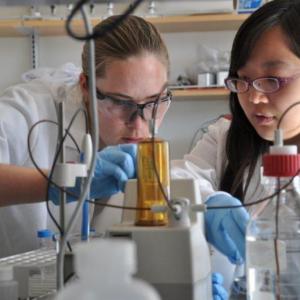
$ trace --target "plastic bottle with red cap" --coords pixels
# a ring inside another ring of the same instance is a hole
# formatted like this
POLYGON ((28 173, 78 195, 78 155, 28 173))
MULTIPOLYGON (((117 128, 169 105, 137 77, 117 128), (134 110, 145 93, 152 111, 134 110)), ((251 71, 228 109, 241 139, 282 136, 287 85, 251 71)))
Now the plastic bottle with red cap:
POLYGON ((266 188, 269 190, 270 195, 274 194, 274 196, 265 202, 265 207, 259 214, 251 219, 247 227, 246 244, 247 288, 249 300, 273 300, 300 299, 300 206, 300 187, 299 182, 300 160, 300 154, 297 154, 297 146, 286 146, 280 145, 270 147, 270 153, 263 156, 263 173, 267 178, 266 188))

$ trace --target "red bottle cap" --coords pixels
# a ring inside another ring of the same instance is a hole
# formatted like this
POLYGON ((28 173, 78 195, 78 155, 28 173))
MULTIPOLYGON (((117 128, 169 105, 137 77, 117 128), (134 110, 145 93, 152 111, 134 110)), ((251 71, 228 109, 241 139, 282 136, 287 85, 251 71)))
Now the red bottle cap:
POLYGON ((264 170, 263 172, 265 176, 280 177, 290 177, 294 176, 298 173, 300 172, 300 154, 265 154, 263 157, 263 164, 264 170))

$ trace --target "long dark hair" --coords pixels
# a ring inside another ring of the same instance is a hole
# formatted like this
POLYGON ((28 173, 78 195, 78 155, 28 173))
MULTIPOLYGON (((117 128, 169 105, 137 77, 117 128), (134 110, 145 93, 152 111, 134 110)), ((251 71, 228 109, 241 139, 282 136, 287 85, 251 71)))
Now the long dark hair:
MULTIPOLYGON (((243 202, 246 192, 260 155, 267 151, 270 142, 261 138, 250 123, 239 103, 237 94, 231 93, 229 98, 230 104, 230 110, 232 115, 232 119, 227 138, 226 145, 226 152, 228 160, 228 164, 221 179, 220 189, 228 192, 237 197, 243 202), (250 169, 245 184, 243 180, 246 168, 250 169)), ((229 76, 238 77, 237 71, 245 65, 258 39, 266 30, 279 25, 286 35, 291 51, 300 57, 300 0, 274 0, 264 5, 250 16, 240 27, 235 37, 232 48, 231 57, 231 62, 229 72, 229 76)))

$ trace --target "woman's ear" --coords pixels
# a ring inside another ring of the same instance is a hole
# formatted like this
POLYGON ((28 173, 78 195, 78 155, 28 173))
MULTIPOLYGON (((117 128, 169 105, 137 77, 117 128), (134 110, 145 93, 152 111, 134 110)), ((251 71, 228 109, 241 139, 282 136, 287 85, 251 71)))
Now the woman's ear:
POLYGON ((83 97, 84 100, 85 98, 85 102, 88 98, 89 93, 88 90, 88 81, 87 76, 83 73, 81 73, 79 77, 79 82, 83 97))
MULTIPOLYGON (((91 124, 90 117, 89 100, 89 93, 88 84, 88 80, 87 76, 83 73, 81 73, 79 77, 79 83, 82 94, 82 97, 83 103, 86 109, 88 116, 88 124, 90 124, 91 124)), ((89 129, 90 129, 90 125, 89 125, 89 129)))

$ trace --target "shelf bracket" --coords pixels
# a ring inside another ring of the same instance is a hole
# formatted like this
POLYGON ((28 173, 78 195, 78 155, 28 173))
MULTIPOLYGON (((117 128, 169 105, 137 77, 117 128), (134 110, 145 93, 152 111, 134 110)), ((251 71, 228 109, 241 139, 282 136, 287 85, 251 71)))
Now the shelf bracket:
POLYGON ((31 34, 31 52, 32 64, 32 68, 34 69, 38 68, 39 64, 39 55, 38 57, 39 51, 39 36, 37 31, 33 29, 32 33, 31 34))

